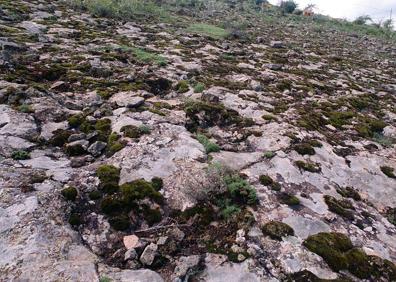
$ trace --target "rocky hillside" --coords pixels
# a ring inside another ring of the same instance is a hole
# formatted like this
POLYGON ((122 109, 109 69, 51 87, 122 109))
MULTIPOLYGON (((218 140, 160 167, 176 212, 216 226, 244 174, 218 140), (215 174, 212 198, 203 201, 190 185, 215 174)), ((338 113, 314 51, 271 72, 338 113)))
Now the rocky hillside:
POLYGON ((174 7, 150 17, 125 17, 126 8, 117 13, 79 1, 31 0, 1 0, 0 8, 0 281, 364 281, 396 281, 396 62, 395 39, 322 23, 302 16, 287 16, 276 12, 257 11, 247 6, 224 6, 223 13, 206 13, 204 8, 174 7))

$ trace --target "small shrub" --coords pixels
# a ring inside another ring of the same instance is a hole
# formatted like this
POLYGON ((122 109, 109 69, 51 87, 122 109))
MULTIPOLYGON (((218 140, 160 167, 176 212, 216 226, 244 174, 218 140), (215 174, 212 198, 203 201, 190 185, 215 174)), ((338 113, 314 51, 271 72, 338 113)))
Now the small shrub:
POLYGON ((143 211, 143 215, 145 219, 149 225, 152 225, 161 221, 162 219, 161 211, 158 209, 151 209, 148 207, 144 207, 143 211))
POLYGON ((53 132, 53 134, 54 134, 48 142, 54 146, 62 147, 67 141, 71 134, 71 132, 67 130, 59 129, 53 132))
POLYGON ((260 183, 265 186, 269 186, 272 190, 276 191, 280 191, 281 189, 281 185, 277 182, 272 179, 272 178, 267 175, 261 175, 259 178, 260 183))
POLYGON ((303 170, 314 173, 318 173, 322 171, 321 170, 320 164, 313 163, 309 162, 300 161, 296 161, 295 164, 300 170, 303 170))
POLYGON ((262 232, 266 235, 275 240, 277 240, 281 241, 283 236, 284 237, 289 236, 294 236, 294 230, 288 225, 282 222, 276 221, 271 221, 267 223, 262 227, 262 232))
POLYGON ((17 150, 19 151, 14 151, 11 156, 14 160, 25 160, 30 159, 30 153, 26 151, 22 150, 17 150))
POLYGON ((263 115, 262 117, 264 120, 271 121, 276 121, 277 119, 276 117, 272 115, 266 114, 267 115, 263 115))
POLYGON ((272 184, 274 182, 270 176, 266 175, 261 175, 259 178, 260 183, 263 185, 268 186, 272 184))
POLYGON ((101 198, 102 196, 101 192, 96 190, 92 191, 89 194, 89 198, 92 200, 97 200, 101 198))
POLYGON ((194 93, 202 93, 204 91, 205 87, 206 86, 202 83, 197 83, 194 87, 194 93))
POLYGON ((27 113, 33 113, 34 111, 31 105, 25 104, 23 104, 19 106, 18 109, 20 112, 27 113))
POLYGON ((390 178, 392 178, 396 179, 396 175, 394 173, 394 168, 387 166, 381 166, 380 168, 383 173, 390 178))
POLYGON ((117 197, 115 196, 105 196, 107 197, 103 198, 100 205, 102 212, 108 215, 113 215, 121 213, 124 209, 125 205, 124 202, 117 197))
POLYGON ((281 192, 283 193, 278 194, 278 199, 284 204, 286 204, 290 206, 296 206, 300 204, 300 200, 297 197, 286 192, 281 192))
POLYGON ((162 179, 158 177, 155 177, 151 179, 151 181, 153 188, 157 191, 161 190, 163 187, 163 181, 162 179))
POLYGON ((74 187, 69 187, 62 190, 61 193, 64 198, 69 201, 75 201, 75 200, 78 194, 77 191, 78 190, 74 187))
POLYGON ((204 147, 207 154, 211 153, 212 152, 216 152, 220 151, 220 147, 216 144, 210 141, 205 135, 201 134, 197 134, 196 138, 204 147))
POLYGON ((353 23, 360 25, 365 25, 367 22, 372 21, 371 17, 368 15, 364 15, 360 16, 353 21, 353 23))
POLYGON ((121 128, 120 131, 123 132, 123 133, 125 137, 134 138, 138 138, 145 134, 150 134, 151 130, 148 126, 144 125, 137 126, 131 125, 126 125, 121 128))
POLYGON ((99 189, 105 193, 108 194, 112 194, 118 191, 119 190, 119 186, 118 186, 120 170, 117 168, 111 165, 101 165, 96 171, 96 173, 100 181, 99 189))
POLYGON ((112 280, 108 277, 104 276, 100 278, 99 281, 100 282, 111 282, 112 280))
POLYGON ((282 11, 282 12, 290 14, 294 12, 294 11, 297 7, 297 5, 294 1, 290 0, 286 1, 281 1, 280 7, 282 11))
POLYGON ((276 156, 276 153, 272 151, 268 151, 264 153, 263 156, 267 159, 271 159, 276 156))
POLYGON ((123 231, 129 228, 131 224, 130 223, 129 217, 126 215, 117 215, 119 216, 111 217, 109 220, 110 225, 116 230, 119 231, 123 231))
POLYGON ((81 225, 82 222, 80 217, 77 213, 73 213, 69 216, 69 220, 68 221, 70 225, 75 226, 81 225))
POLYGON ((126 204, 133 205, 137 200, 141 200, 145 198, 151 199, 157 202, 161 203, 163 199, 161 193, 155 190, 151 183, 146 181, 143 179, 139 179, 129 183, 124 184, 120 186, 123 198, 126 204))
POLYGON ((324 197, 325 202, 327 205, 330 211, 331 211, 347 219, 352 220, 354 219, 354 213, 350 210, 354 208, 351 202, 347 200, 338 200, 332 196, 326 195, 324 197))
POLYGON ((231 218, 232 216, 241 212, 241 210, 238 206, 231 204, 227 204, 221 211, 221 216, 226 220, 231 218))
POLYGON ((294 146, 293 147, 294 150, 301 155, 315 155, 315 149, 308 143, 302 143, 294 146))
POLYGON ((68 122, 70 127, 74 128, 78 128, 84 121, 85 120, 84 116, 80 114, 75 114, 77 115, 73 115, 68 118, 68 122))
POLYGON ((80 144, 73 144, 75 145, 70 145, 66 146, 66 147, 65 151, 68 156, 78 156, 83 155, 86 151, 84 147, 80 144))
POLYGON ((175 87, 177 92, 180 93, 184 93, 189 91, 189 85, 187 81, 183 80, 177 83, 176 87, 175 87))
POLYGON ((335 190, 344 197, 351 198, 357 201, 361 201, 361 197, 359 193, 354 189, 351 187, 342 187, 335 190))
POLYGON ((257 196, 256 191, 248 182, 237 175, 231 175, 225 177, 225 181, 227 189, 232 199, 235 203, 248 204, 256 204, 258 200, 257 196))

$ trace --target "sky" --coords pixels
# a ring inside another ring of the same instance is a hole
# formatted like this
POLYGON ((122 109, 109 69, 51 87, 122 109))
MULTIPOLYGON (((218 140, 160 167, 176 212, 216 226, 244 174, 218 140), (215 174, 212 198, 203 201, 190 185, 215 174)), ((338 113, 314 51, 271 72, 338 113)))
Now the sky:
MULTIPOLYGON (((301 9, 305 7, 309 4, 315 4, 319 13, 322 14, 337 18, 345 18, 349 20, 353 20, 361 15, 370 15, 372 19, 376 22, 383 21, 390 18, 390 12, 393 8, 393 20, 396 21, 396 0, 294 0, 298 4, 301 9)), ((277 0, 268 0, 273 4, 277 4, 281 1, 277 0)))

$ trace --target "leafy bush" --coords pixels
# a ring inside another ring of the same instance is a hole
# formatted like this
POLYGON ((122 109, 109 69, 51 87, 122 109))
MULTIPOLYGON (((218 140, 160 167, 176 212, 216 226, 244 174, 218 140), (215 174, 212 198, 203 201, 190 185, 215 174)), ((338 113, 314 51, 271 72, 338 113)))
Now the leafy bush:
POLYGON ((220 151, 220 147, 216 144, 210 141, 205 135, 201 134, 197 134, 196 138, 204 147, 207 154, 211 153, 212 152, 216 152, 220 151))
POLYGON ((256 204, 258 200, 257 196, 256 191, 247 181, 243 179, 238 175, 234 174, 235 175, 230 175, 226 176, 224 180, 226 184, 227 189, 230 195, 230 196, 235 203, 248 204, 256 204))
POLYGON ((360 25, 363 25, 370 21, 372 21, 371 17, 368 15, 362 15, 355 19, 353 23, 360 25))
POLYGON ((294 11, 297 7, 297 5, 293 0, 290 0, 286 1, 282 1, 280 5, 282 12, 290 14, 294 12, 294 11))
POLYGON ((30 155, 29 152, 22 150, 17 150, 19 151, 14 151, 12 154, 12 158, 15 160, 23 160, 30 159, 30 155))
POLYGON ((194 87, 194 93, 200 93, 204 91, 205 87, 206 86, 202 83, 197 83, 194 87))
POLYGON ((75 201, 76 198, 78 194, 77 189, 74 187, 69 187, 62 190, 61 193, 64 198, 69 201, 75 201))

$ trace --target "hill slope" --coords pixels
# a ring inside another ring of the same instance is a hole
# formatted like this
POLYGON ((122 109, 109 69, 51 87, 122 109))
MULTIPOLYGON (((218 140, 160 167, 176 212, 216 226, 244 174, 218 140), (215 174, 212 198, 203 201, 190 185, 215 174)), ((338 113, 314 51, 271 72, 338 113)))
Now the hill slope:
POLYGON ((64 1, 7 1, 0 2, 0 224, 0 280, 57 281, 180 281, 190 278, 199 281, 316 281, 320 279, 391 281, 396 280, 396 192, 396 50, 393 39, 360 27, 353 29, 296 16, 283 16, 273 7, 257 12, 250 5, 218 2, 214 8, 167 6, 166 10, 152 4, 136 8, 132 14, 124 7, 116 11, 98 6, 83 6, 64 1))

